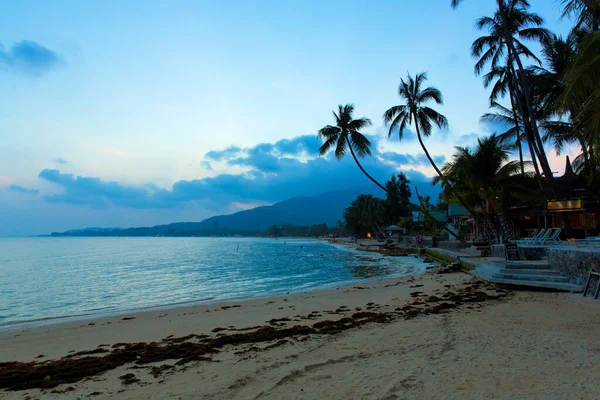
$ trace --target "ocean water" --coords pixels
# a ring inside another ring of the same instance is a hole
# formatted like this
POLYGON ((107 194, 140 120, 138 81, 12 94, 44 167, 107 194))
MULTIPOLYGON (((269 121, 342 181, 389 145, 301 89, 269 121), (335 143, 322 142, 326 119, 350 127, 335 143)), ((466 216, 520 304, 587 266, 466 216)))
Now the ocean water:
POLYGON ((387 276, 398 276, 419 273, 424 267, 420 260, 412 257, 385 257, 319 241, 249 238, 30 238, 0 239, 0 326, 33 321, 49 322, 64 317, 115 314, 126 311, 194 302, 210 302, 303 291, 387 276))

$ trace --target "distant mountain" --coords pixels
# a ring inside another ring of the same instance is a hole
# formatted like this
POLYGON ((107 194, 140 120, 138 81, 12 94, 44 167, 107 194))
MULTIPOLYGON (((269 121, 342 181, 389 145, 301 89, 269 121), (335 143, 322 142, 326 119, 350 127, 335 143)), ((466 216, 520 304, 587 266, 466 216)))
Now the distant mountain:
MULTIPOLYGON (((213 216, 200 222, 182 222, 156 226, 124 229, 98 228, 93 228, 81 230, 73 230, 62 233, 53 233, 52 236, 140 236, 173 235, 177 236, 239 233, 243 234, 257 233, 277 224, 287 224, 303 226, 325 223, 329 226, 333 226, 343 219, 343 210, 360 194, 370 194, 383 198, 385 194, 375 186, 367 186, 343 190, 329 191, 315 196, 305 197, 296 197, 268 206, 264 206, 238 212, 228 215, 213 216)), ((413 182, 410 186, 418 186, 421 196, 430 196, 434 204, 436 202, 440 189, 427 182, 413 182)), ((413 202, 417 201, 413 193, 413 202)))

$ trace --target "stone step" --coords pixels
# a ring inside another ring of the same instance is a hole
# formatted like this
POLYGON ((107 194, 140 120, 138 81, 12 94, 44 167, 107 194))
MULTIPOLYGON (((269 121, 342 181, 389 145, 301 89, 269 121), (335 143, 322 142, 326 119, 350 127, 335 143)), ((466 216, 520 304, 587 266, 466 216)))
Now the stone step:
POLYGON ((570 281, 567 277, 552 275, 541 275, 511 274, 505 274, 499 273, 501 274, 494 274, 493 276, 494 278, 514 280, 531 281, 540 281, 549 282, 566 283, 570 281))
POLYGON ((535 269, 546 270, 550 269, 548 264, 547 263, 543 263, 513 262, 506 262, 505 266, 503 267, 506 269, 535 269))
POLYGON ((560 275, 560 271, 549 269, 537 269, 511 268, 509 269, 501 269, 499 274, 517 274, 522 275, 520 274, 531 275, 544 275, 553 276, 560 275))
POLYGON ((524 287, 532 287, 552 289, 564 291, 574 292, 578 293, 583 292, 583 286, 569 283, 550 282, 544 281, 530 281, 507 279, 497 278, 493 278, 489 281, 496 283, 524 287))

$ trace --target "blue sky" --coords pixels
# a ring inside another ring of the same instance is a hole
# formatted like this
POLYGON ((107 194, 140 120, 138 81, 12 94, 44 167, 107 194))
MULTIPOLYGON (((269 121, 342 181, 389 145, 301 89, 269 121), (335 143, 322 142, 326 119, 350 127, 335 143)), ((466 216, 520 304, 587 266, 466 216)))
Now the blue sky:
MULTIPOLYGON (((396 89, 401 76, 427 70, 430 83, 443 90, 445 105, 438 108, 450 119, 449 131, 436 133, 425 143, 440 162, 451 155, 454 145, 472 145, 477 136, 489 134, 491 128, 479 125, 478 119, 487 110, 487 93, 473 73, 470 43, 480 34, 473 29, 474 18, 492 13, 493 0, 466 0, 457 12, 450 9, 450 0, 400 1, 165 1, 24 1, 3 3, 0 26, 0 235, 31 234, 91 226, 134 226, 201 219, 295 196, 368 183, 350 159, 339 162, 330 156, 318 158, 316 130, 332 122, 331 111, 340 103, 355 103, 356 115, 372 118, 374 127, 366 130, 374 145, 374 157, 364 163, 381 180, 402 169, 417 180, 433 176, 413 135, 408 134, 404 141, 388 140, 380 118, 384 110, 398 103, 396 89)), ((566 33, 569 23, 559 21, 560 10, 554 1, 531 0, 533 10, 541 14, 554 32, 566 33)), ((552 157, 556 171, 564 169, 562 158, 552 157)))

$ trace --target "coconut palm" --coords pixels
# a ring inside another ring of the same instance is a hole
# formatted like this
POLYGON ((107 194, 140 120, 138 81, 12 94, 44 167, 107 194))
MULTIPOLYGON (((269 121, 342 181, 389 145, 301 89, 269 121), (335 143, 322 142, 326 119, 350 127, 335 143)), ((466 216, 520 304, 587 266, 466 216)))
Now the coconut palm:
MULTIPOLYGON (((522 143, 525 137, 524 126, 520 117, 514 108, 509 109, 494 101, 490 108, 494 109, 496 112, 484 114, 480 119, 481 123, 495 124, 499 123, 508 127, 508 129, 503 133, 498 136, 501 142, 506 144, 515 143, 519 154, 519 161, 521 168, 521 174, 525 174, 524 167, 524 163, 522 147, 522 143)), ((536 176, 539 175, 538 167, 535 163, 536 176)), ((535 162, 535 155, 531 158, 535 162)))
MULTIPOLYGON (((517 53, 526 57, 531 58, 541 65, 541 62, 535 55, 523 42, 523 40, 536 40, 543 43, 550 35, 549 31, 541 27, 543 23, 543 19, 537 14, 528 12, 525 8, 518 7, 518 0, 512 0, 508 9, 508 28, 506 29, 499 11, 496 11, 492 17, 482 17, 476 20, 475 26, 479 30, 487 30, 490 34, 479 38, 474 41, 471 48, 472 55, 478 59, 475 68, 476 75, 479 75, 484 68, 486 64, 491 63, 492 68, 496 68, 505 62, 505 55, 509 53, 504 31, 507 30, 509 35, 513 38, 513 42, 517 53)), ((512 68, 512 63, 507 64, 512 68)))
POLYGON ((370 141, 359 131, 371 125, 371 121, 367 118, 353 119, 352 115, 355 107, 352 104, 338 105, 338 112, 332 111, 336 122, 336 126, 328 125, 319 130, 318 135, 325 140, 319 151, 320 155, 326 154, 330 149, 335 148, 334 153, 337 159, 343 158, 348 149, 354 160, 360 169, 369 179, 386 192, 386 188, 372 177, 363 167, 357 158, 371 155, 370 146, 370 141))
MULTIPOLYGON (((452 182, 456 182, 453 190, 459 192, 473 206, 478 206, 483 209, 488 204, 492 206, 494 210, 501 212, 507 210, 514 199, 540 199, 539 195, 535 188, 535 182, 528 174, 520 175, 520 165, 518 161, 510 161, 511 146, 502 142, 499 137, 493 135, 487 138, 480 138, 476 148, 472 153, 468 148, 456 147, 457 151, 452 160, 443 166, 444 175, 452 178, 452 182)), ((436 177, 434 183, 441 182, 444 190, 448 195, 448 186, 441 179, 436 177)))
POLYGON ((563 17, 570 17, 576 20, 575 29, 584 29, 588 31, 596 31, 600 30, 600 0, 561 0, 564 7, 563 12, 563 17))
MULTIPOLYGON (((521 173, 524 174, 523 154, 522 143, 528 135, 524 132, 525 125, 517 112, 515 96, 517 96, 516 87, 516 83, 509 67, 507 65, 494 67, 484 77, 484 87, 488 87, 495 81, 490 96, 490 107, 493 108, 499 106, 498 99, 505 96, 508 92, 511 106, 510 113, 500 113, 505 120, 501 122, 506 123, 510 120, 509 126, 512 127, 503 135, 505 140, 514 140, 518 148, 519 158, 521 165, 521 173)), ((531 141, 527 141, 529 146, 532 159, 535 163, 535 155, 533 150, 531 141)), ((489 120, 489 114, 482 116, 482 122, 495 122, 489 120)), ((536 176, 540 176, 536 162, 536 176)))
MULTIPOLYGON (((515 63, 514 72, 515 79, 518 83, 518 89, 524 96, 517 96, 524 119, 531 131, 531 139, 535 141, 539 149, 540 163, 545 176, 553 192, 555 191, 552 171, 543 148, 543 144, 535 118, 535 110, 530 86, 525 68, 521 59, 520 43, 519 39, 527 39, 531 28, 536 29, 540 27, 535 25, 538 17, 528 12, 529 2, 526 0, 496 0, 497 10, 492 20, 499 23, 501 27, 500 33, 510 61, 508 65, 511 66, 515 63), (529 28, 522 29, 522 35, 518 35, 516 27, 522 26, 524 21, 529 28)), ((452 0, 451 4, 454 9, 463 1, 461 0, 452 0)), ((534 39, 538 37, 535 29, 532 33, 534 39)), ((488 60, 494 61, 493 55, 488 60)))
POLYGON ((413 78, 409 73, 406 81, 402 78, 398 89, 398 93, 401 98, 405 100, 405 104, 393 106, 384 113, 383 118, 385 123, 391 125, 387 136, 391 136, 396 129, 399 137, 402 141, 404 130, 413 123, 416 130, 418 140, 426 156, 438 175, 443 177, 442 173, 433 160, 423 142, 421 135, 430 136, 434 124, 439 128, 444 128, 448 126, 447 118, 425 104, 432 101, 438 104, 443 104, 442 94, 439 89, 431 86, 424 88, 424 84, 427 79, 427 74, 424 71, 413 78))
POLYGON ((586 36, 581 42, 578 48, 578 53, 574 61, 567 71, 564 78, 565 84, 565 90, 563 96, 563 107, 569 110, 574 103, 580 112, 573 118, 574 129, 583 131, 583 139, 589 150, 589 158, 592 163, 592 169, 600 168, 600 30, 586 36))

